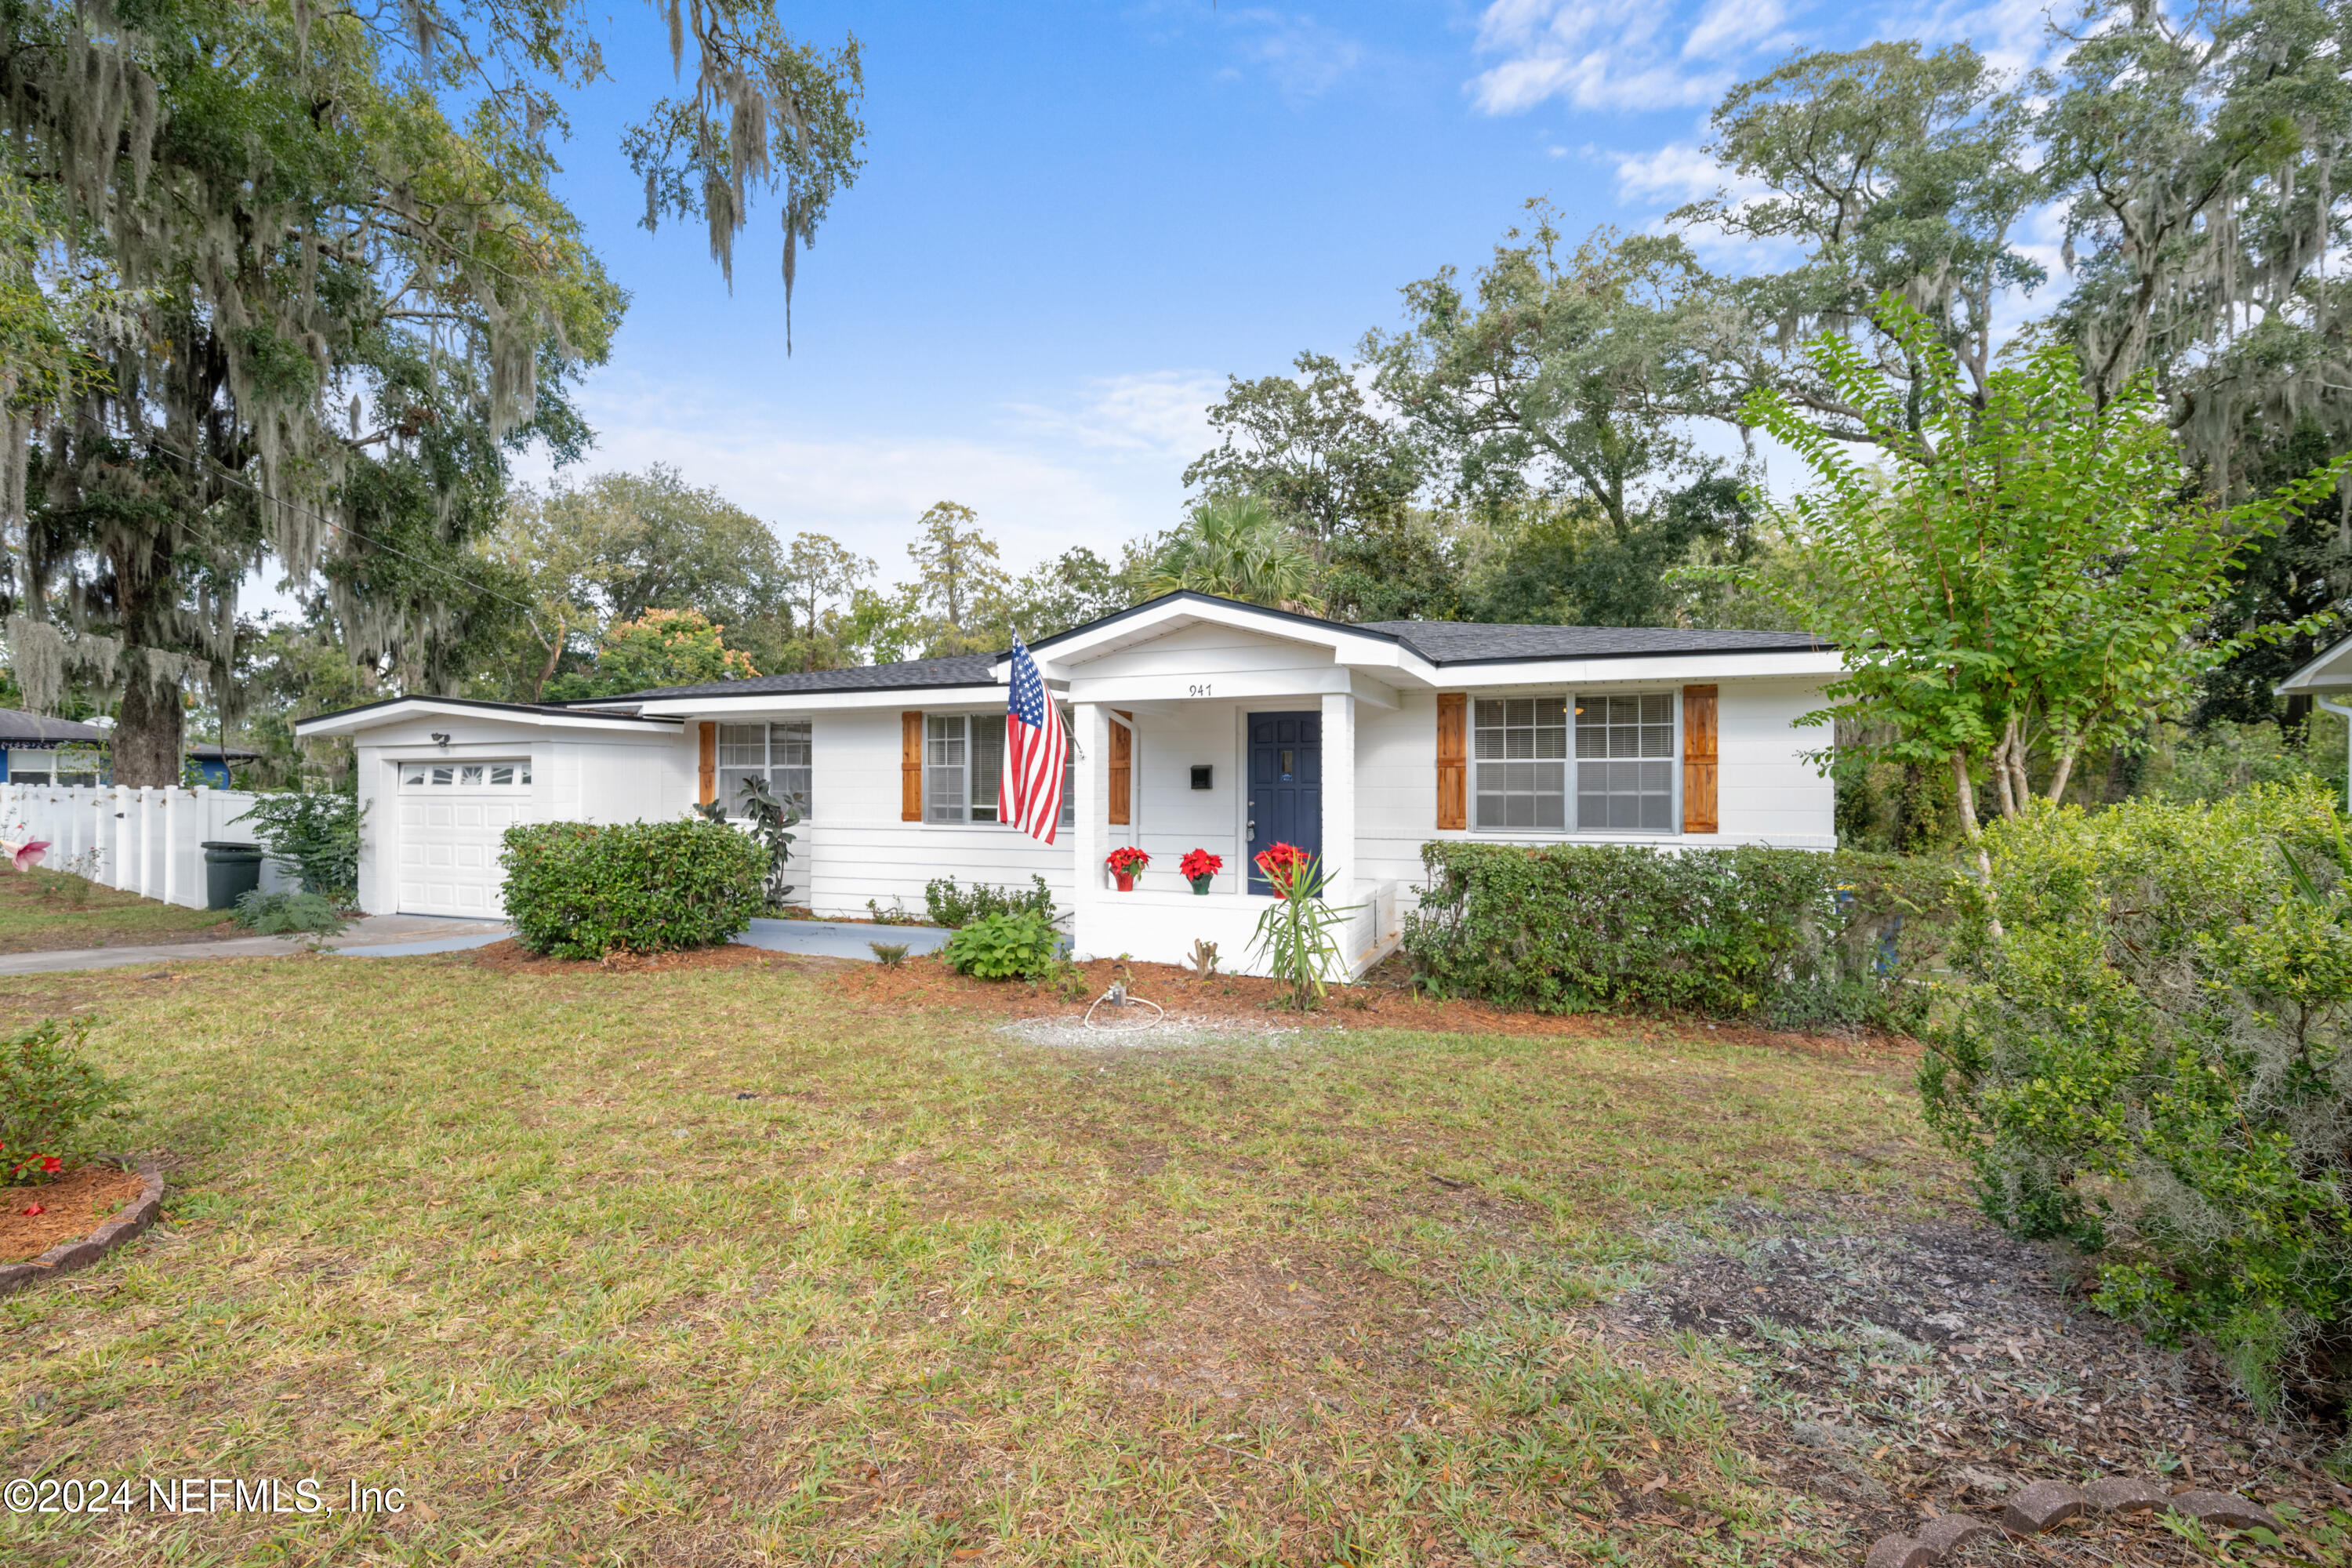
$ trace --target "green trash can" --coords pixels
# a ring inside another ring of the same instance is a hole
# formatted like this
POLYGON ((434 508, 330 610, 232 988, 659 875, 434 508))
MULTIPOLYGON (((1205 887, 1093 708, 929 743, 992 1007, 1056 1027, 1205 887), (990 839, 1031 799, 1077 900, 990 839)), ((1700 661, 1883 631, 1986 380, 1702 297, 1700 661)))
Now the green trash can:
POLYGON ((257 845, 220 841, 205 841, 200 845, 204 851, 206 872, 207 909, 213 910, 233 910, 243 894, 257 890, 263 853, 257 845))

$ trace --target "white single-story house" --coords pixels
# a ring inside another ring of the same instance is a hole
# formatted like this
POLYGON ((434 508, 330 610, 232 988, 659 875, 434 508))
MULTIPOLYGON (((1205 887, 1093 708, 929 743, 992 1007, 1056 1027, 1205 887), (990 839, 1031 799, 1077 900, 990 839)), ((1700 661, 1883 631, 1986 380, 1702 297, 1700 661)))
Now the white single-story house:
POLYGON ((1074 736, 1061 832, 1050 847, 995 820, 1009 657, 985 654, 739 679, 557 707, 425 697, 398 698, 303 721, 298 734, 352 738, 367 815, 358 895, 365 910, 490 917, 499 914, 499 835, 518 821, 673 819, 698 802, 739 803, 740 779, 756 774, 801 805, 793 896, 820 916, 865 917, 870 903, 919 914, 931 879, 1024 886, 1039 875, 1067 910, 1076 953, 1182 963, 1195 938, 1215 942, 1227 969, 1240 968, 1265 900, 1250 858, 1279 840, 1318 851, 1333 878, 1332 903, 1354 906, 1345 948, 1359 968, 1392 946, 1430 839, 1833 848, 1833 785, 1807 756, 1825 737, 1797 726, 1841 668, 1837 653, 1802 633, 1411 622, 1346 624, 1187 592, 1170 595, 1039 642, 1031 651, 1074 736), (1116 892, 1103 858, 1126 844, 1152 857, 1135 891, 1116 892), (1223 860, 1207 897, 1189 890, 1177 862, 1196 847, 1223 860))

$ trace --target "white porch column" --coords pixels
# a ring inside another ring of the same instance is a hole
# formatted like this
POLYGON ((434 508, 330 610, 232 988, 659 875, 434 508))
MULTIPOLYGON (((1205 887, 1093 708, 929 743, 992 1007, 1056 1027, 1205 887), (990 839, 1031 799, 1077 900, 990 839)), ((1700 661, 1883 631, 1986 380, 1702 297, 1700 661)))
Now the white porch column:
POLYGON ((1357 844, 1355 700, 1352 692, 1327 692, 1321 696, 1320 745, 1322 775, 1322 859, 1328 877, 1326 901, 1337 907, 1355 902, 1357 881, 1357 844))
POLYGON ((1100 704, 1080 703, 1074 705, 1073 743, 1076 749, 1074 813, 1071 844, 1074 859, 1072 935, 1076 957, 1094 956, 1094 926, 1104 887, 1103 858, 1107 851, 1107 768, 1108 743, 1107 710, 1100 704))

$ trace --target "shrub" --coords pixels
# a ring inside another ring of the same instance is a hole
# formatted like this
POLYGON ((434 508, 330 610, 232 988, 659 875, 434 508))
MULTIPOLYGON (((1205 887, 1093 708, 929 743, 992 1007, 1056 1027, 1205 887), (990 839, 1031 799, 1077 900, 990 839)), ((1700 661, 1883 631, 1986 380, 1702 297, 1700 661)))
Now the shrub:
MULTIPOLYGON (((1024 890, 977 884, 961 889, 952 876, 929 881, 925 892, 927 909, 931 924, 958 930, 989 915, 1033 912, 1051 921, 1055 912, 1050 889, 1042 875, 1033 875, 1033 888, 1024 890)), ((905 923, 898 920, 879 923, 905 923)))
POLYGON ((331 900, 308 892, 265 892, 256 889, 239 897, 233 920, 240 928, 264 934, 315 933, 331 934, 342 930, 347 921, 331 900))
POLYGON ((570 822, 515 826, 504 833, 505 907, 520 944, 534 952, 565 958, 597 959, 615 952, 656 952, 718 945, 743 931, 763 909, 768 854, 757 842, 729 826, 696 817, 670 822, 595 825, 570 822))
POLYGON ((1061 946, 1060 934, 1046 917, 1033 910, 988 914, 958 930, 945 944, 941 952, 955 973, 984 979, 1037 978, 1050 974, 1055 967, 1061 946))
POLYGON ((1546 1012, 1641 1007, 1728 1017, 1764 1015, 1788 1025, 1838 1023, 1906 1026, 1918 1013, 1918 992, 1905 980, 1934 932, 1952 872, 1941 862, 1746 847, 1668 853, 1639 846, 1562 845, 1533 848, 1445 840, 1423 846, 1428 879, 1419 911, 1407 917, 1402 944, 1430 990, 1546 1012))
POLYGON ((363 812, 354 796, 329 792, 289 791, 260 795, 247 811, 232 821, 253 821, 256 836, 268 858, 299 879, 301 891, 347 903, 354 900, 363 812))
POLYGON ((2067 1240, 2096 1260, 2099 1305, 2166 1338, 2209 1335, 2258 1398, 2289 1386, 2340 1401, 2352 1371, 2352 855, 2330 797, 2319 788, 2260 785, 2214 805, 2137 800, 2094 816, 2050 807, 1989 830, 1990 890, 1967 899, 1957 953, 1969 978, 1929 1037, 1919 1079, 1930 1124, 1969 1163, 1985 1213, 2015 1234, 2067 1240))
POLYGON ((0 1180, 19 1184, 47 1181, 74 1161, 92 1152, 87 1139, 93 1123, 117 1116, 127 1096, 123 1084, 103 1073, 83 1056, 87 1031, 81 1021, 47 1022, 0 1039, 0 1180))
POLYGON ((794 835, 788 830, 802 822, 796 806, 773 795, 765 781, 754 776, 743 779, 741 795, 747 831, 763 850, 767 862, 763 885, 767 908, 771 910, 782 910, 794 887, 784 880, 794 835))

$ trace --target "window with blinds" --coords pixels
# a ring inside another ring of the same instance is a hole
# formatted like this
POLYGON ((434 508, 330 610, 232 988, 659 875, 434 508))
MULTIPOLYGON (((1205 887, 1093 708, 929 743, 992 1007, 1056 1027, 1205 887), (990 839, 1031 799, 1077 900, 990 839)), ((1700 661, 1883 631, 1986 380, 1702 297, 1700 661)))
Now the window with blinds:
POLYGON ((804 820, 813 816, 813 725, 809 719, 772 723, 719 725, 717 739, 717 795, 730 818, 740 819, 746 816, 741 783, 748 778, 761 778, 776 799, 792 804, 804 820))
POLYGON ((1477 700, 1473 706, 1473 827, 1484 830, 1662 832, 1673 827, 1674 697, 1668 692, 1626 696, 1546 696, 1477 700))
POLYGON ((1583 831, 1669 831, 1673 826, 1674 699, 1668 692, 1579 699, 1576 717, 1577 826, 1583 831))
MULTIPOLYGON (((1002 713, 979 714, 928 714, 925 719, 925 821, 993 823, 999 820, 1006 722, 1002 713)), ((1075 821, 1075 749, 1066 765, 1060 824, 1066 826, 1075 821)))

